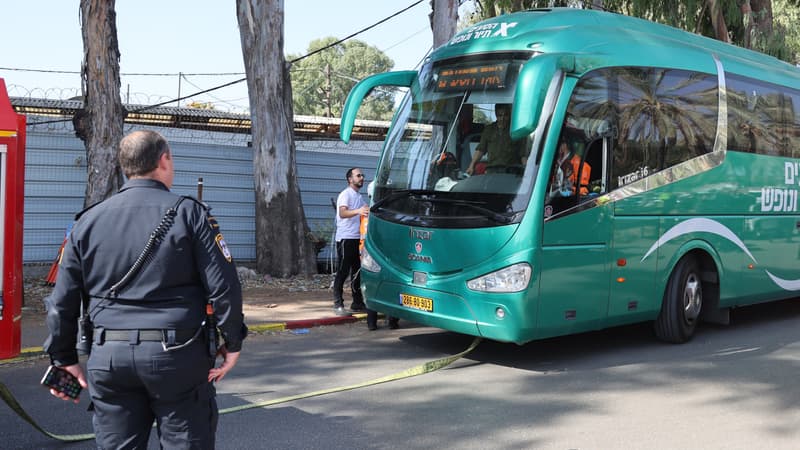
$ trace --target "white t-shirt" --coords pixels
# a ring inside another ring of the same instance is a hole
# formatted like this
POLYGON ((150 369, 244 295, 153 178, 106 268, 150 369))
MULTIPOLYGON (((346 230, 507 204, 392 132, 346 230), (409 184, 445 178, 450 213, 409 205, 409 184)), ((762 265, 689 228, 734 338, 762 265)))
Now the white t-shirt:
POLYGON ((366 205, 360 193, 349 186, 340 193, 337 199, 336 226, 336 242, 341 241, 343 239, 360 239, 360 215, 356 215, 348 218, 343 218, 339 216, 339 212, 342 206, 345 206, 347 210, 354 210, 366 205))

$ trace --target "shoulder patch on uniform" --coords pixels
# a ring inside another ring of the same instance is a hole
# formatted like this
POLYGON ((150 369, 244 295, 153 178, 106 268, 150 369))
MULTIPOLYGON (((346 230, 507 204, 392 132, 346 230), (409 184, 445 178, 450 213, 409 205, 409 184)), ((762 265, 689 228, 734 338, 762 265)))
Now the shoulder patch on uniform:
POLYGON ((207 213, 206 218, 206 219, 208 223, 212 230, 215 230, 219 228, 218 222, 216 221, 215 217, 207 213))
POLYGON ((232 256, 228 247, 222 235, 218 233, 215 238, 215 242, 217 246, 221 252, 228 262, 232 262, 232 256))

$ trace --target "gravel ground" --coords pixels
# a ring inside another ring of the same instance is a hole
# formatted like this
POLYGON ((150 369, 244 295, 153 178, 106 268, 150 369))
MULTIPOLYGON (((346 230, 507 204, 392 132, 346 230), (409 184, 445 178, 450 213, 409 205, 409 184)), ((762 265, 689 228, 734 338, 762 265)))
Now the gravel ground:
MULTIPOLYGON (((268 275, 258 274, 254 270, 244 267, 239 267, 239 276, 243 289, 244 298, 254 297, 251 293, 258 293, 258 297, 262 297, 265 292, 270 292, 274 295, 282 295, 293 296, 299 293, 327 291, 332 284, 333 274, 318 274, 307 277, 275 278, 268 275)), ((52 290, 52 286, 46 284, 46 278, 50 268, 50 264, 26 264, 23 268, 23 309, 27 311, 44 312, 44 299, 52 290)))

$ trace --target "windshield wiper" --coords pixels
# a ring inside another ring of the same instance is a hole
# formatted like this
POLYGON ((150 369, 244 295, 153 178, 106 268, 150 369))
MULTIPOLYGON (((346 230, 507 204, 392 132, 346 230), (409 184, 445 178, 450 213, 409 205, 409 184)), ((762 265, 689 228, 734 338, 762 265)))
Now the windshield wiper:
POLYGON ((400 189, 391 192, 379 200, 374 203, 370 209, 372 212, 376 211, 380 208, 386 206, 390 203, 401 198, 407 197, 412 199, 416 199, 416 195, 428 192, 424 190, 400 189))
POLYGON ((512 222, 512 218, 484 207, 476 205, 475 202, 444 198, 438 198, 430 197, 425 200, 436 203, 446 203, 466 207, 474 211, 479 212, 496 222, 499 223, 507 224, 512 222))

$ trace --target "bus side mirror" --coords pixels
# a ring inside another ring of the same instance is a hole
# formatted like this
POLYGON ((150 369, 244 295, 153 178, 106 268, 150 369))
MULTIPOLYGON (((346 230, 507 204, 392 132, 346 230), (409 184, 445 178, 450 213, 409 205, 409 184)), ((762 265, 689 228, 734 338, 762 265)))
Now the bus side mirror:
POLYGON ((548 88, 552 79, 558 71, 574 72, 575 62, 574 57, 555 54, 545 54, 534 57, 523 66, 520 72, 515 90, 514 103, 510 124, 510 132, 512 140, 522 139, 534 131, 539 121, 548 88))
POLYGON ((357 112, 364 98, 375 88, 379 86, 388 86, 411 87, 413 81, 417 76, 417 71, 396 71, 372 75, 358 82, 349 93, 344 106, 340 126, 340 137, 343 142, 349 143, 353 128, 357 112))

